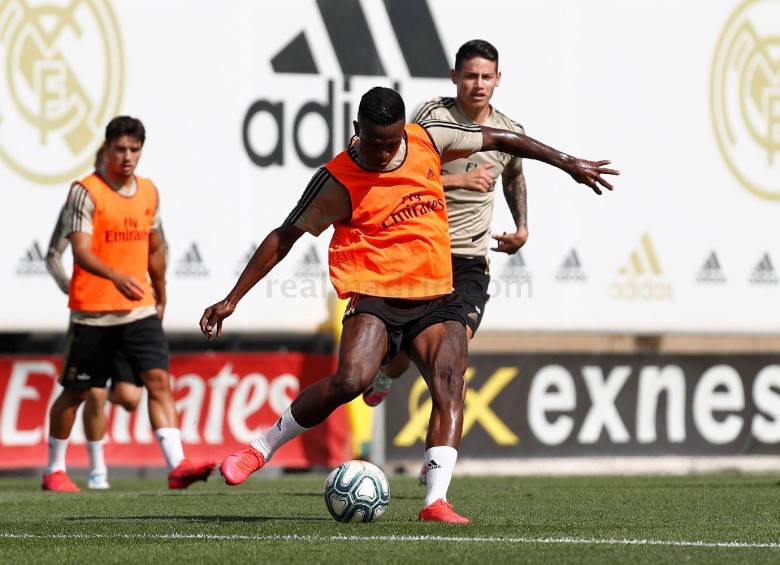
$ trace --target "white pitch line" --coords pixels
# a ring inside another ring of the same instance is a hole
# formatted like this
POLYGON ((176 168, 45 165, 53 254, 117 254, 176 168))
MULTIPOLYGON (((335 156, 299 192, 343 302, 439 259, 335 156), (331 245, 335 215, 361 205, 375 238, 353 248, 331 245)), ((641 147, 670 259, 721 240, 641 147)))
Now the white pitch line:
POLYGON ((627 539, 596 539, 564 537, 560 538, 500 537, 438 536, 431 535, 409 536, 368 536, 346 535, 324 536, 296 535, 230 535, 208 534, 26 534, 0 533, 0 538, 7 539, 33 540, 38 539, 77 540, 104 540, 119 539, 142 540, 202 540, 225 541, 340 541, 435 542, 486 543, 546 544, 615 545, 658 546, 693 547, 709 548, 780 549, 780 543, 744 542, 735 541, 727 542, 714 542, 679 540, 627 539))

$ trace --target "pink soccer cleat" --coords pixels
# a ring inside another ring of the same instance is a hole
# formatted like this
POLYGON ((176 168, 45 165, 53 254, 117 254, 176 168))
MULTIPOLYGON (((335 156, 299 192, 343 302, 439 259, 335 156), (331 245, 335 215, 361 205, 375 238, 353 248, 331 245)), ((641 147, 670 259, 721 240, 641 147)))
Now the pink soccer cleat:
POLYGON ((72 481, 64 470, 60 470, 50 474, 44 474, 41 487, 43 491, 64 492, 80 492, 80 488, 72 481))
POLYGON ((192 461, 184 458, 179 465, 168 474, 168 483, 170 489, 184 489, 196 481, 206 481, 216 467, 216 462, 212 460, 202 461, 192 461))
POLYGON ((471 523, 469 519, 458 514, 454 510, 451 504, 441 499, 439 499, 425 507, 419 512, 418 521, 431 521, 458 524, 466 524, 471 523))
POLYGON ((240 484, 246 480, 251 474, 263 467, 265 463, 265 458, 262 453, 251 446, 247 447, 226 457, 222 462, 219 469, 227 484, 233 486, 240 484))

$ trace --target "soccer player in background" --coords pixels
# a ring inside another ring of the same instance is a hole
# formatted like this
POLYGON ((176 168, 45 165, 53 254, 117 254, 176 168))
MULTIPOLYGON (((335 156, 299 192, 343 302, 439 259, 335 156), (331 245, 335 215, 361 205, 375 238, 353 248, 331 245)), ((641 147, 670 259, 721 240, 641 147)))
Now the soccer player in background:
MULTIPOLYGON (((90 470, 88 478, 88 488, 101 490, 110 488, 107 478, 108 473, 104 455, 104 440, 107 424, 105 409, 105 403, 109 400, 116 405, 120 405, 128 411, 133 411, 139 404, 141 397, 140 380, 130 374, 131 380, 119 380, 122 375, 111 379, 111 391, 104 387, 92 387, 87 391, 82 416, 90 464, 90 470)), ((63 255, 69 244, 67 234, 67 202, 61 209, 55 228, 50 239, 46 257, 46 268, 62 292, 67 295, 69 291, 70 279, 63 262, 63 255)), ((95 171, 101 170, 104 165, 102 157, 103 153, 102 147, 97 152, 95 158, 95 171)))
POLYGON ((338 407, 356 398, 368 387, 380 366, 401 350, 408 352, 423 374, 433 401, 426 441, 426 462, 437 461, 428 473, 427 492, 418 520, 468 524, 469 519, 458 514, 446 498, 455 465, 462 428, 467 352, 464 312, 458 293, 453 292, 448 225, 440 174, 442 164, 481 151, 495 149, 552 164, 601 194, 600 186, 613 188, 601 175, 619 173, 606 167, 608 161, 591 162, 571 157, 519 133, 481 126, 444 123, 406 124, 404 101, 392 88, 375 87, 363 95, 359 106, 355 142, 316 172, 288 219, 266 236, 226 298, 204 309, 199 328, 210 340, 221 335, 223 320, 232 314, 241 298, 283 259, 305 231, 317 236, 329 226, 335 226, 329 249, 330 277, 340 298, 348 298, 336 372, 301 391, 276 424, 249 446, 225 458, 219 468, 228 485, 238 485, 267 463, 279 447, 327 418, 338 407))
MULTIPOLYGON (((447 163, 441 172, 448 212, 454 288, 461 296, 466 313, 466 335, 470 341, 479 327, 489 298, 488 287, 490 282, 489 257, 496 179, 501 176, 504 195, 515 223, 515 231, 491 236, 498 243, 492 250, 514 255, 527 241, 527 193, 521 158, 498 151, 484 151, 447 163)), ((472 40, 463 44, 457 52, 450 78, 456 87, 456 97, 436 97, 422 104, 411 119, 415 123, 437 120, 466 125, 475 124, 525 133, 524 128, 489 104, 501 79, 498 50, 485 40, 472 40)), ((371 385, 362 395, 368 406, 378 406, 389 392, 392 381, 404 374, 410 365, 410 358, 401 351, 389 363, 381 367, 371 385)), ((427 470, 423 465, 419 480, 424 483, 427 470)))
POLYGON ((49 462, 42 483, 43 490, 75 492, 79 490, 65 472, 65 453, 77 410, 91 388, 106 388, 108 376, 125 380, 138 377, 147 389, 149 417, 169 470, 168 483, 171 489, 185 488, 195 481, 207 479, 216 467, 215 461, 192 461, 185 459, 170 385, 168 343, 162 325, 166 301, 165 267, 166 259, 160 220, 157 189, 151 181, 134 174, 145 142, 145 128, 139 120, 128 116, 118 116, 106 126, 102 169, 72 184, 66 206, 66 233, 72 247, 74 263, 69 289, 70 327, 66 339, 61 383, 64 388, 50 409, 49 462))

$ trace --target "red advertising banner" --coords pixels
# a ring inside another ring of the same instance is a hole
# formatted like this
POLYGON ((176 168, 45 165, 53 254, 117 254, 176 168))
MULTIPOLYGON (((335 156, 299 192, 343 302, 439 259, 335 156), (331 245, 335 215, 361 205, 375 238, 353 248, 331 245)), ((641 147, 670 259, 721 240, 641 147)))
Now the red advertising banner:
MULTIPOLYGON (((277 420, 298 392, 310 384, 332 373, 335 368, 335 356, 298 353, 211 353, 175 354, 171 356, 172 387, 186 456, 190 458, 212 458, 218 460, 254 440, 277 420)), ((13 469, 45 466, 47 460, 48 408, 61 390, 57 380, 61 367, 61 356, 0 356, 0 469, 13 469)), ((133 414, 107 403, 108 421, 105 453, 108 466, 164 466, 164 460, 150 425, 145 396, 133 414)), ((342 406, 323 423, 308 431, 286 445, 275 454, 269 465, 288 468, 331 467, 351 458, 351 439, 346 411, 342 406)), ((72 434, 67 460, 69 467, 88 466, 80 413, 72 434)))

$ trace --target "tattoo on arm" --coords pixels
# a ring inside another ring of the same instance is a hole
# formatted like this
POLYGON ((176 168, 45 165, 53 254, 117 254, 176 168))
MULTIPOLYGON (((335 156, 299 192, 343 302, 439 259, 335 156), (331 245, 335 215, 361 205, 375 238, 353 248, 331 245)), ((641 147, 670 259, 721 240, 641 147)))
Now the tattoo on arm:
POLYGON ((526 183, 524 175, 522 172, 512 177, 505 178, 503 183, 504 195, 516 225, 518 229, 522 227, 527 229, 527 198, 526 183))

